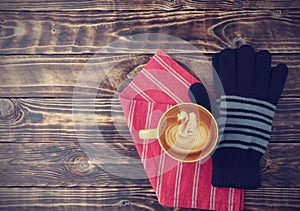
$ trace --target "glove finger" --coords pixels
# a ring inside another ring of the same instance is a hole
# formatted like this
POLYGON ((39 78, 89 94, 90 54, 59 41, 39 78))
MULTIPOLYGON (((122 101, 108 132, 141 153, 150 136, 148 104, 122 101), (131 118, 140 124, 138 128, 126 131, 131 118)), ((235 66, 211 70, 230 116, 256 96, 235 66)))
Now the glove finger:
POLYGON ((213 69, 212 71, 213 75, 214 87, 214 92, 216 96, 216 99, 219 99, 221 95, 224 91, 223 92, 223 87, 219 77, 220 74, 218 73, 220 72, 219 67, 219 57, 220 57, 219 53, 217 53, 213 55, 212 60, 213 69))
POLYGON ((220 55, 221 54, 217 53, 213 55, 212 60, 212 64, 215 71, 219 76, 219 63, 220 55))
POLYGON ((248 45, 244 45, 237 49, 237 87, 238 93, 239 95, 248 97, 252 95, 253 95, 253 91, 254 71, 254 67, 255 51, 252 46, 248 45))
POLYGON ((203 84, 199 83, 193 83, 189 89, 188 93, 189 97, 192 102, 202 106, 204 107, 209 111, 211 111, 211 106, 209 96, 203 84))
POLYGON ((276 105, 281 94, 283 90, 284 86, 288 73, 288 67, 284 64, 280 64, 273 68, 271 72, 271 76, 268 89, 268 95, 267 100, 274 105, 276 105))
POLYGON ((225 49, 220 52, 219 67, 219 76, 221 81, 226 95, 230 95, 235 94, 236 90, 236 51, 232 49, 225 49))
POLYGON ((271 73, 271 55, 268 51, 264 50, 257 53, 256 52, 255 59, 255 65, 254 84, 254 94, 257 98, 262 100, 266 99, 267 94, 268 90, 268 86, 271 73))

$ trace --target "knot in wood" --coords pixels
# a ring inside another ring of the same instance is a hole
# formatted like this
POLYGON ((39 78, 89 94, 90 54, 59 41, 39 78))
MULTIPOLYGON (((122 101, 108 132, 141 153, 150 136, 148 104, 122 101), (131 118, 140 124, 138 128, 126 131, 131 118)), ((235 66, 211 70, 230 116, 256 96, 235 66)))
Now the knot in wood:
POLYGON ((118 202, 118 206, 122 207, 125 206, 130 206, 131 204, 131 202, 127 200, 122 200, 118 202))
POLYGON ((72 168, 75 173, 86 173, 91 171, 92 170, 92 166, 87 158, 83 157, 79 157, 75 159, 73 164, 73 168, 72 168))
POLYGON ((12 115, 15 111, 16 109, 14 104, 11 100, 7 99, 0 99, 0 118, 5 118, 12 115))
POLYGON ((273 10, 272 13, 273 16, 276 17, 280 17, 282 15, 282 11, 280 10, 273 10))

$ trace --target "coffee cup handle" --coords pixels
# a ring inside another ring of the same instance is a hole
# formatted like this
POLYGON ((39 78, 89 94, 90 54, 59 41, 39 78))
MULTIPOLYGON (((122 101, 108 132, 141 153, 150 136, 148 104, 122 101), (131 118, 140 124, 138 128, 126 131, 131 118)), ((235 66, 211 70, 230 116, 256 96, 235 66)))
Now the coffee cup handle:
POLYGON ((140 130, 139 133, 139 137, 142 139, 155 139, 159 138, 157 136, 157 129, 146 129, 144 130, 140 130))

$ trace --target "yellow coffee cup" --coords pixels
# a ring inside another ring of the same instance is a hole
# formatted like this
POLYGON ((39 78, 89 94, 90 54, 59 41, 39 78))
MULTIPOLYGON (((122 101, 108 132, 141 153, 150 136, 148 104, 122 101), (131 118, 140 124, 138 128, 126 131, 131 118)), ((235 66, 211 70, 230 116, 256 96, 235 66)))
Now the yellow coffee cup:
POLYGON ((171 107, 165 112, 163 114, 159 121, 156 129, 147 129, 139 131, 139 137, 142 139, 157 139, 163 150, 171 157, 182 162, 195 162, 207 158, 212 153, 216 146, 218 138, 218 127, 215 119, 211 113, 205 108, 197 104, 191 103, 181 103, 171 107))

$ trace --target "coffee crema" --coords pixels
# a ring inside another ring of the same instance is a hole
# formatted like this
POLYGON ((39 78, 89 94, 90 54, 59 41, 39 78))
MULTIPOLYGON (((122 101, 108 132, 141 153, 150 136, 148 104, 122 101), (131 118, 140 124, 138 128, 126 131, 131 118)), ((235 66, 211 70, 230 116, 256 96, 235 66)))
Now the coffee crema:
POLYGON ((175 157, 180 157, 185 160, 192 160, 209 152, 212 146, 211 135, 216 135, 212 133, 211 122, 210 117, 205 115, 196 108, 195 107, 191 108, 190 106, 183 106, 173 109, 166 113, 165 118, 162 122, 162 130, 160 131, 160 135, 161 143, 168 153, 175 157))
MULTIPOLYGON (((204 149, 207 144, 207 140, 209 137, 209 131, 207 127, 196 119, 197 115, 192 112, 187 117, 182 119, 178 118, 177 121, 172 121, 166 129, 165 133, 165 137, 166 143, 170 148, 178 153, 183 154, 195 153, 200 151, 204 149)), ((180 113, 186 115, 184 111, 180 113)))

